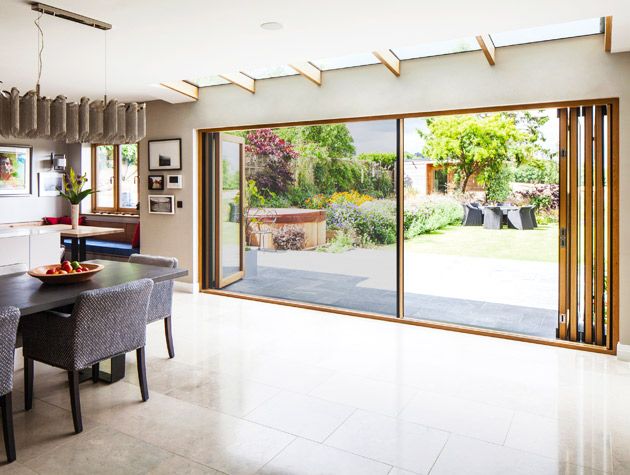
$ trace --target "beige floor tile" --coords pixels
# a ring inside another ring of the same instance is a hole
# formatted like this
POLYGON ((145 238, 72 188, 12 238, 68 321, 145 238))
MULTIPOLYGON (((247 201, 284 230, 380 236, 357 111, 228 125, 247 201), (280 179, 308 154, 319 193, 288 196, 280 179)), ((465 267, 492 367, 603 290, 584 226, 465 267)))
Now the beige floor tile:
MULTIPOLYGON (((106 396, 87 397, 92 411, 100 422, 120 431, 212 468, 235 475, 253 473, 271 459, 295 438, 288 434, 170 397, 155 392, 146 403, 138 403, 119 393, 119 399, 126 401, 112 407, 106 396)), ((126 383, 118 383, 103 387, 106 389, 125 385, 137 389, 126 383)), ((103 391, 85 391, 89 396, 103 391)), ((111 389, 112 393, 121 391, 111 389)))
POLYGON ((271 475, 370 475, 389 474, 391 466, 303 439, 297 439, 288 447, 261 470, 260 474, 271 475))
MULTIPOLYGON (((514 448, 552 458, 562 462, 596 469, 602 471, 612 471, 612 456, 611 437, 599 427, 595 427, 580 420, 578 413, 574 418, 552 419, 519 412, 515 414, 505 445, 514 448)), ((630 452, 630 446, 625 448, 630 452)))
POLYGON ((311 395, 350 406, 387 415, 397 415, 417 391, 413 388, 401 386, 372 379, 340 373, 332 377, 312 391, 311 395))
POLYGON ((245 417, 248 420, 318 442, 322 442, 352 414, 354 408, 310 396, 290 392, 282 391, 261 405, 245 417))
POLYGON ((452 435, 444 448, 432 470, 431 475, 528 475, 556 475, 560 473, 573 473, 562 470, 562 465, 558 462, 548 458, 466 437, 452 435))
POLYGON ((27 462, 26 465, 41 474, 83 474, 87 473, 96 474, 142 474, 152 471, 173 457, 171 453, 142 441, 106 427, 99 427, 86 433, 84 437, 77 437, 56 448, 53 452, 41 455, 27 462))
POLYGON ((421 474, 427 474, 430 470, 447 441, 448 433, 438 430, 428 428, 393 418, 361 411, 357 411, 330 437, 326 440, 325 444, 386 463, 394 466, 421 474))
POLYGON ((513 411, 466 400, 427 392, 419 392, 399 415, 401 419, 450 432, 475 438, 498 444, 503 444, 513 416, 513 411))
POLYGON ((0 474, 5 475, 36 475, 36 472, 28 468, 17 461, 13 462, 14 463, 0 465, 0 474))

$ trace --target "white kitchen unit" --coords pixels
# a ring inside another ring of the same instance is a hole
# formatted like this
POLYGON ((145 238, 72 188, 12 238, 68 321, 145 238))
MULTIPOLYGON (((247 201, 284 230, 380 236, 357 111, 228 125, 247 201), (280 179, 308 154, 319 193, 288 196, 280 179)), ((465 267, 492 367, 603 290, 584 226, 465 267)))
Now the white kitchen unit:
POLYGON ((19 226, 6 226, 0 228, 0 265, 7 265, 19 263, 25 264, 30 268, 59 262, 60 258, 60 231, 69 227, 65 225, 41 226, 19 226))

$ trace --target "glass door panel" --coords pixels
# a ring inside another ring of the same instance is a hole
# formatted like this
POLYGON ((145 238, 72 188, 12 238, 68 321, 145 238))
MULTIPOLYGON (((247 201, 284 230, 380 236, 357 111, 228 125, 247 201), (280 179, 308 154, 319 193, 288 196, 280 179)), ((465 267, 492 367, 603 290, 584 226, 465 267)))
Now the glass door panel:
POLYGON ((243 274, 244 240, 243 223, 243 203, 241 199, 243 195, 243 181, 244 173, 243 150, 244 142, 242 138, 225 134, 220 134, 216 156, 216 175, 218 184, 216 198, 216 242, 217 248, 216 271, 218 287, 222 288, 242 278, 243 274))

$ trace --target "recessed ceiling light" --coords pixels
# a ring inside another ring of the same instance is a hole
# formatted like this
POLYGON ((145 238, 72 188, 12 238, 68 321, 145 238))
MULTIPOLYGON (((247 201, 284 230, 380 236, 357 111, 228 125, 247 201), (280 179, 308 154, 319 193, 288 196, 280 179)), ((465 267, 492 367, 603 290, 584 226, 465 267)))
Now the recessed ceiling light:
POLYGON ((279 30, 283 28, 282 24, 278 22, 273 21, 271 22, 265 22, 260 25, 261 28, 267 30, 273 30, 271 31, 279 30))

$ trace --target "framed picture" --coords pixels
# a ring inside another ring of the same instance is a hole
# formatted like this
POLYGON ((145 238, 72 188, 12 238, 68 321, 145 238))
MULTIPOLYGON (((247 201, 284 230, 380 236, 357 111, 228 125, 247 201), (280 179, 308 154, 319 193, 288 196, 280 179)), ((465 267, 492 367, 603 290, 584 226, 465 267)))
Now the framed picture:
POLYGON ((0 195, 27 195, 31 193, 32 147, 24 146, 0 145, 0 195))
POLYGON ((150 191, 163 190, 164 190, 164 175, 149 175, 148 178, 148 188, 150 191))
POLYGON ((170 170, 182 170, 181 157, 181 139, 166 139, 162 140, 149 140, 149 171, 170 170))
POLYGON ((170 189, 181 189, 183 188, 183 184, 182 175, 167 175, 166 186, 170 189))
POLYGON ((148 195, 149 207, 149 214, 175 214, 175 199, 174 195, 148 195))
POLYGON ((38 193, 40 197, 54 197, 59 196, 59 191, 63 190, 63 174, 54 172, 39 172, 38 175, 38 193))

